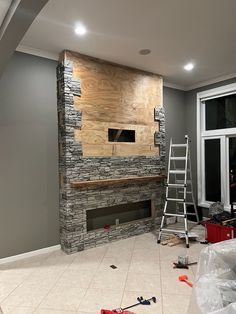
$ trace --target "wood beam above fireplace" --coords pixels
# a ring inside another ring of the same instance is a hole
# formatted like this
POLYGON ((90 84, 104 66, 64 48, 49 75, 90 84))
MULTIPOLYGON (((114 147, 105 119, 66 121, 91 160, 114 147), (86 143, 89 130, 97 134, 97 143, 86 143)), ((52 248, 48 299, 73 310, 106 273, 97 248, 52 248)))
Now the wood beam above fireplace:
POLYGON ((155 175, 153 176, 141 176, 125 177, 113 179, 106 179, 87 181, 77 181, 71 182, 71 186, 74 188, 88 188, 97 187, 108 186, 119 185, 130 184, 148 182, 158 182, 163 181, 167 177, 163 175, 155 175))

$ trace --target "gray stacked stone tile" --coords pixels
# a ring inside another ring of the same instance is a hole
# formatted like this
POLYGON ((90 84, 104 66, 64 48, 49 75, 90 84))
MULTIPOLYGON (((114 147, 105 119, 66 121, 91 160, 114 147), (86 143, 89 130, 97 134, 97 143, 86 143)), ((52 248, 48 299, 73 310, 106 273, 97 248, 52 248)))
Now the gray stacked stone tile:
POLYGON ((165 162, 166 154, 166 150, 165 131, 165 112, 164 107, 156 107, 154 110, 154 120, 158 122, 159 122, 159 131, 154 133, 154 141, 155 145, 159 145, 160 147, 160 155, 162 164, 164 162, 165 162))
POLYGON ((65 60, 58 65, 57 72, 58 97, 59 153, 60 193, 60 236, 62 249, 67 253, 72 253, 113 241, 148 232, 156 228, 159 223, 163 204, 163 183, 159 182, 139 183, 124 185, 105 187, 75 189, 71 187, 71 182, 78 181, 96 180, 110 178, 118 178, 130 176, 145 176, 162 174, 165 168, 165 116, 163 108, 155 108, 155 120, 160 122, 160 131, 153 136, 156 144, 160 145, 160 156, 100 157, 83 157, 81 143, 75 142, 74 135, 74 128, 81 128, 82 124, 82 113, 74 109, 74 97, 80 97, 82 92, 81 87, 80 80, 73 78, 73 63, 69 60, 65 60), (155 217, 153 217, 114 226, 107 230, 100 229, 87 232, 86 213, 88 210, 109 207, 113 205, 143 201, 152 199, 152 205, 155 209, 155 217))

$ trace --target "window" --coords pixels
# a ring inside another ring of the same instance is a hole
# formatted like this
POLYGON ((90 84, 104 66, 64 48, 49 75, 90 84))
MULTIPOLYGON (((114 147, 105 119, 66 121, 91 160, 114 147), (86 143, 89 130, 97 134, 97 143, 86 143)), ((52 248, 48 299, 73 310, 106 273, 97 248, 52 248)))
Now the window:
POLYGON ((230 202, 236 202, 236 115, 236 84, 231 84, 226 86, 199 93, 198 92, 197 99, 197 149, 198 153, 197 157, 198 165, 198 202, 200 206, 208 207, 213 202, 220 201, 225 204, 225 209, 230 209, 230 202))
POLYGON ((232 128, 236 127, 236 94, 232 94, 234 95, 225 96, 211 99, 205 101, 205 105, 206 125, 206 130, 222 129, 227 128, 232 128))
POLYGON ((205 199, 208 201, 221 201, 221 173, 220 169, 221 167, 220 160, 221 162, 220 153, 220 141, 217 137, 216 139, 205 139, 204 143, 205 155, 204 153, 205 161, 205 199))

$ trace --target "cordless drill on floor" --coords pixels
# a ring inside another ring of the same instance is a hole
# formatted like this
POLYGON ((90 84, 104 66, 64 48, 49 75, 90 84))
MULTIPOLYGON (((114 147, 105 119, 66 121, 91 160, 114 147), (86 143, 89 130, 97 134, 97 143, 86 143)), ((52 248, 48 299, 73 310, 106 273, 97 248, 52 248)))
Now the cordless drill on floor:
POLYGON ((101 314, 119 314, 117 313, 122 314, 135 314, 135 313, 128 311, 124 310, 123 312, 122 308, 120 312, 120 309, 116 309, 118 310, 101 310, 101 314))
POLYGON ((138 302, 138 303, 132 305, 125 308, 120 308, 112 310, 108 310, 102 309, 100 313, 101 314, 135 314, 135 313, 128 311, 127 310, 127 309, 140 305, 151 305, 151 301, 153 301, 153 303, 156 303, 156 297, 153 297, 149 299, 143 299, 143 297, 142 296, 137 298, 138 302))

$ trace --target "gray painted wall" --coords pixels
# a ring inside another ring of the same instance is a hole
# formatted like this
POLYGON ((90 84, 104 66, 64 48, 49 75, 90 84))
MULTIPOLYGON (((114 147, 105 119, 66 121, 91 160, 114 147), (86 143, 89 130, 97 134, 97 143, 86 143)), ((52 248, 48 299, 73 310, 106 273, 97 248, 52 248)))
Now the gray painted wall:
POLYGON ((22 253, 54 245, 59 243, 58 193, 58 161, 57 138, 57 111, 56 88, 56 70, 57 62, 50 60, 20 53, 15 53, 5 71, 0 81, 0 187, 0 258, 22 253))
MULTIPOLYGON (((0 258, 22 253, 54 245, 59 243, 58 186, 58 161, 57 138, 56 71, 57 62, 50 60, 16 52, 0 80, 0 141, 1 145, 0 164, 0 258)), ((186 133, 192 137, 192 153, 196 156, 196 128, 195 99, 197 90, 186 93, 172 88, 164 87, 164 103, 166 114, 166 137, 168 149, 170 136, 177 142, 183 142, 186 133)), ((194 174, 196 178, 196 161, 194 167, 194 174)))
POLYGON ((165 109, 166 117, 166 143, 167 153, 168 155, 170 139, 172 136, 173 142, 180 143, 184 143, 185 140, 184 137, 186 133, 185 122, 185 92, 180 90, 164 87, 163 94, 163 101, 165 109))
MULTIPOLYGON (((166 122, 165 120, 166 126, 166 168, 167 170, 168 163, 169 145, 170 139, 171 137, 174 143, 184 143, 185 139, 184 137, 186 133, 185 130, 185 92, 180 90, 164 87, 163 94, 163 101, 165 109, 166 117, 166 122)), ((169 204, 169 209, 175 210, 175 204, 169 204)), ((177 153, 183 153, 178 149, 177 153)), ((175 197, 175 193, 171 196, 175 197)), ((170 191, 171 193, 174 191, 170 191)))
POLYGON ((186 133, 190 136, 191 140, 191 157, 192 161, 193 179, 193 183, 195 194, 196 197, 197 195, 197 131, 196 133, 197 127, 196 105, 196 101, 197 93, 206 90, 233 83, 235 83, 236 82, 236 78, 224 81, 214 84, 206 86, 205 86, 201 88, 186 92, 185 95, 185 117, 186 133))

